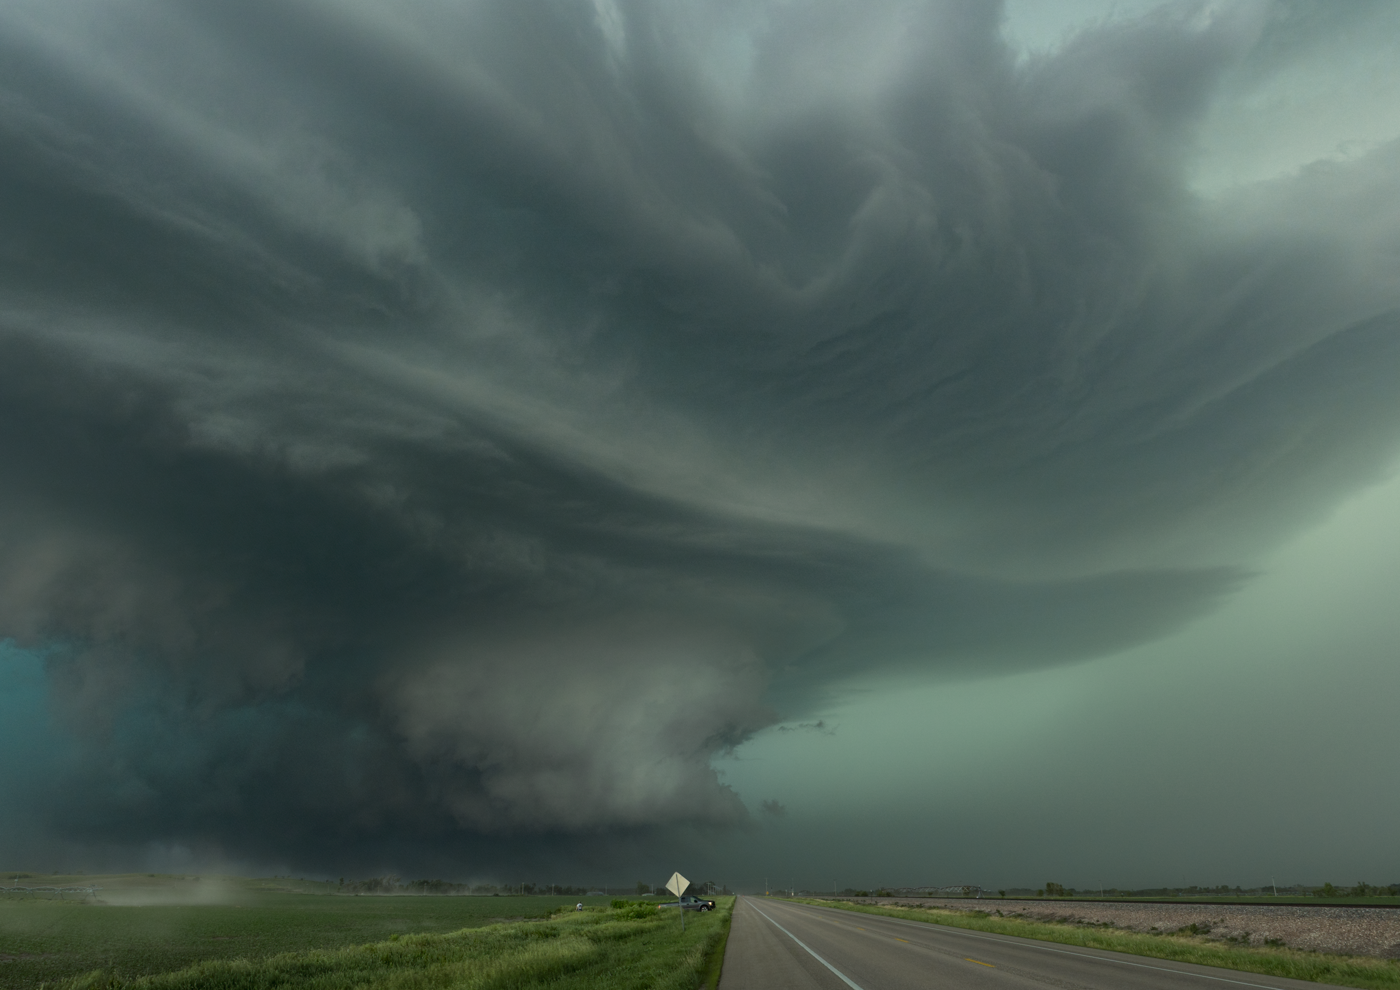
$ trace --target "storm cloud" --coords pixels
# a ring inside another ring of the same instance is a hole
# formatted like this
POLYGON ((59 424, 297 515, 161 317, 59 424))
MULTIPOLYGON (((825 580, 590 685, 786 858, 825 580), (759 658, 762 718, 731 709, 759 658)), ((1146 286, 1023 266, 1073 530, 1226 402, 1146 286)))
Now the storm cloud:
POLYGON ((432 843, 687 826, 742 827, 750 814, 710 761, 781 718, 811 715, 852 673, 901 668, 963 678, 1081 661, 1178 631, 1247 582, 1253 559, 1384 471, 1400 437, 1400 146, 1206 196, 1191 186, 1198 132, 1222 94, 1274 54, 1289 8, 1255 4, 1176 7, 1091 26, 1051 51, 1020 54, 1004 40, 998 5, 982 2, 441 2, 375 3, 20 0, 0 15, 0 635, 44 656, 48 701, 73 748, 36 798, 49 828, 76 842, 200 841, 251 859, 316 847, 323 863, 411 835, 432 843))

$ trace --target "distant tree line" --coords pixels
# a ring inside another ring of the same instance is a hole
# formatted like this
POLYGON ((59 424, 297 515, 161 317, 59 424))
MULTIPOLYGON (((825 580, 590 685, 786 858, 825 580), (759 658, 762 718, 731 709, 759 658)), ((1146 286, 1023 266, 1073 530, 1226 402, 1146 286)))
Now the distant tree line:
POLYGON ((505 885, 484 883, 480 884, 459 883, 438 879, 425 879, 405 881, 396 875, 349 881, 340 878, 338 891, 349 894, 388 895, 399 894, 454 896, 485 896, 540 895, 579 896, 588 894, 592 888, 570 885, 526 883, 505 885))
POLYGON ((1315 896, 1328 897, 1337 897, 1400 896, 1400 883, 1383 886, 1370 885, 1364 881, 1358 881, 1354 887, 1348 888, 1338 888, 1329 882, 1314 890, 1315 896))
MULTIPOLYGON (((699 896, 719 893, 727 895, 731 893, 727 886, 723 886, 711 880, 697 882, 692 882, 685 892, 699 896)), ((642 896, 653 894, 663 894, 669 896, 670 892, 665 885, 666 881, 652 886, 644 881, 638 880, 635 885, 636 894, 642 896)))
MULTIPOLYGON (((1340 887, 1328 882, 1319 887, 1297 885, 1276 889, 1272 885, 1246 889, 1238 885, 1199 886, 1137 889, 1099 888, 1083 889, 1067 888, 1059 883, 1049 882, 1034 892, 1036 897, 1130 897, 1141 898, 1164 897, 1220 897, 1271 896, 1277 891, 1279 896, 1312 896, 1328 898, 1355 897, 1400 896, 1400 884, 1374 885, 1359 880, 1353 887, 1340 887)), ((1030 891, 1013 889, 1011 893, 1015 895, 1030 891)))

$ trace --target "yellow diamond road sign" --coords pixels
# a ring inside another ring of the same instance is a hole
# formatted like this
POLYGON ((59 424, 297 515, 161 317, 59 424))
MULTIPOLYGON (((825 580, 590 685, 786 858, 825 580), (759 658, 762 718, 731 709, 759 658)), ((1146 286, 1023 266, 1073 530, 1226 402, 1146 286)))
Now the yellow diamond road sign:
POLYGON ((679 897, 689 886, 690 882, 680 874, 677 871, 666 884, 666 888, 679 897))

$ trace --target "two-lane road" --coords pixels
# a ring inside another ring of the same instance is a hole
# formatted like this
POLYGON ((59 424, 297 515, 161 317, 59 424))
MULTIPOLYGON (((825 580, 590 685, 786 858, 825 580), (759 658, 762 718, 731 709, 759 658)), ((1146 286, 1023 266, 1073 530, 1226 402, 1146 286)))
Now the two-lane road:
POLYGON ((1090 990, 1231 990, 1248 987, 1270 990, 1318 990, 1319 984, 980 932, 776 900, 739 897, 736 906, 718 990, 900 990, 935 987, 1004 990, 1051 987, 1090 990))

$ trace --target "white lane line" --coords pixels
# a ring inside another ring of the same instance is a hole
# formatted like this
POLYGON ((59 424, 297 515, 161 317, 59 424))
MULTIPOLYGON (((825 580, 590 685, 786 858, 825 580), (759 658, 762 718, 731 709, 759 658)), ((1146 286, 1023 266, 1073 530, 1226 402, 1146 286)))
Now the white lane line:
MULTIPOLYGON (((948 926, 907 921, 887 916, 867 915, 888 922, 922 929, 926 932, 956 935, 1073 956, 1079 958, 1111 963, 1243 986, 1259 988, 1263 990, 1282 990, 1276 985, 1257 984, 1183 970, 1137 963, 1110 957, 1058 949, 1028 941, 1023 941, 973 933, 948 926)), ((840 909, 822 907, 823 911, 839 911, 840 909)))
POLYGON ((853 990, 863 990, 859 986, 832 965, 789 931, 751 903, 748 904, 752 908, 795 942, 818 961, 832 972, 853 990))

